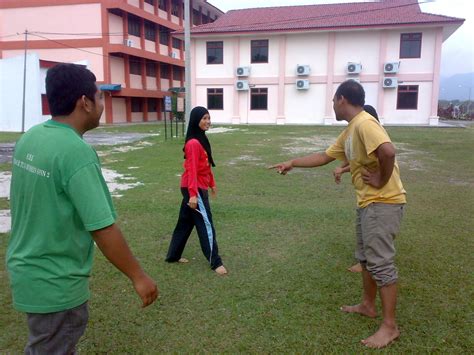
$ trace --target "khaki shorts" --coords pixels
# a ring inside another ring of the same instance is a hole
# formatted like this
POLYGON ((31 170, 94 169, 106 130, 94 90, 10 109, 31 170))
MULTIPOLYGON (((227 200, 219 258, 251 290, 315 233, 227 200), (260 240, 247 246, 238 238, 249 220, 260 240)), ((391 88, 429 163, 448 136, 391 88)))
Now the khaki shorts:
POLYGON ((396 282, 398 278, 397 270, 394 264, 395 251, 394 240, 399 231, 402 218, 404 212, 405 204, 395 204, 373 203, 366 207, 357 209, 356 230, 357 245, 355 254, 360 263, 368 270, 379 287, 382 287, 396 282))

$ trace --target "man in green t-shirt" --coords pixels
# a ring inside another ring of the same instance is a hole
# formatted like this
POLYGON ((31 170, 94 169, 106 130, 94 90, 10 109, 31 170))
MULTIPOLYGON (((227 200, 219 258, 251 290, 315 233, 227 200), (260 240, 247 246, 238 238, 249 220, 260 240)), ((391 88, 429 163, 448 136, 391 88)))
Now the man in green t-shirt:
POLYGON ((357 243, 356 254, 362 267, 362 279, 363 289, 362 302, 354 306, 343 306, 340 310, 350 313, 356 313, 373 318, 377 316, 375 299, 378 291, 381 297, 383 320, 379 329, 372 335, 361 341, 366 346, 372 348, 384 348, 400 336, 395 317, 398 275, 394 263, 395 252, 394 238, 398 234, 406 200, 406 193, 401 183, 398 165, 395 160, 395 150, 386 131, 374 117, 364 111, 365 95, 363 87, 354 80, 348 80, 340 84, 333 98, 333 108, 338 121, 344 120, 348 122, 347 126, 332 145, 323 153, 316 153, 274 165, 277 172, 284 175, 295 167, 307 168, 325 165, 337 159, 349 162, 352 180, 356 193, 358 203, 356 225, 357 243))
POLYGON ((25 353, 54 354, 73 354, 76 345, 85 330, 88 320, 89 278, 93 262, 94 242, 111 263, 130 279, 145 308, 158 298, 158 290, 154 281, 145 273, 127 245, 119 227, 115 224, 116 214, 109 191, 102 175, 99 159, 94 149, 82 140, 84 132, 97 127, 103 110, 103 97, 97 87, 95 75, 83 66, 72 64, 59 64, 48 70, 46 78, 46 91, 52 119, 32 128, 20 138, 16 145, 13 160, 11 188, 11 204, 12 228, 6 258, 15 309, 27 313, 29 336, 25 353))

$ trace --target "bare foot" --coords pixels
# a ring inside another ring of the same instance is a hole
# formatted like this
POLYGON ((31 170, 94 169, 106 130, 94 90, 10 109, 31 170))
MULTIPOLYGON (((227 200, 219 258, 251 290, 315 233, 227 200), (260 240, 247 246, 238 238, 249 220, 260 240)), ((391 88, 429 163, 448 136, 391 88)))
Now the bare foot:
POLYGON ((351 313, 357 313, 371 318, 375 318, 377 315, 375 308, 372 308, 367 306, 363 304, 357 304, 359 305, 349 306, 343 306, 339 309, 344 312, 351 313))
POLYGON ((189 263, 189 260, 185 258, 180 258, 178 261, 178 263, 189 263))
POLYGON ((222 265, 218 267, 214 270, 217 274, 222 276, 223 275, 227 275, 228 272, 227 272, 226 268, 222 265))
POLYGON ((396 326, 389 326, 383 323, 378 330, 378 331, 369 337, 361 341, 361 343, 370 348, 374 348, 379 349, 387 346, 397 339, 400 335, 400 332, 396 326))
POLYGON ((356 263, 358 264, 355 264, 347 269, 348 271, 356 273, 362 272, 362 267, 360 263, 356 263))

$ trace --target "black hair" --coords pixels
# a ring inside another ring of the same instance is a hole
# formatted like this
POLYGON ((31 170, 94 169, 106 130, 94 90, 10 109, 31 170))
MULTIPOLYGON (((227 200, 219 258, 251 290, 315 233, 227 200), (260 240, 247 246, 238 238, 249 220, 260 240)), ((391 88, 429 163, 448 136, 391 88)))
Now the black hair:
POLYGON ((340 84, 336 91, 335 96, 339 99, 342 95, 352 106, 358 106, 363 107, 365 103, 365 92, 361 84, 355 81, 356 80, 349 79, 340 84))
POLYGON ((373 106, 369 105, 364 105, 363 107, 364 111, 365 111, 375 118, 378 122, 379 120, 378 115, 376 110, 373 106))
POLYGON ((70 114, 74 111, 77 100, 84 95, 95 103, 95 95, 97 91, 96 80, 95 75, 84 66, 75 64, 65 63, 60 63, 49 69, 46 76, 46 93, 50 110, 53 117, 58 116, 66 116, 70 114))
MULTIPOLYGON (((208 110, 204 107, 200 106, 196 106, 191 110, 189 122, 186 135, 185 144, 191 139, 197 139, 206 151, 208 158, 209 163, 214 167, 215 165, 212 155, 212 150, 208 139, 204 132, 199 126, 201 120, 205 114, 209 114, 208 110)), ((183 146, 183 151, 185 150, 183 146)))

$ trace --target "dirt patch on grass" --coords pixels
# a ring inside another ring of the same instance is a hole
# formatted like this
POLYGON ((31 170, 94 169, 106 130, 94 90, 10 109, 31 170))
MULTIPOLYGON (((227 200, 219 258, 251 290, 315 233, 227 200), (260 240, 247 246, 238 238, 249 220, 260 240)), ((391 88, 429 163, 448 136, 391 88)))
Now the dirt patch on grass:
POLYGON ((417 158, 423 156, 424 159, 429 158, 434 159, 431 153, 418 150, 411 148, 409 144, 405 143, 394 143, 396 150, 396 158, 398 163, 401 168, 406 168, 410 170, 419 171, 423 171, 427 170, 424 163, 423 163, 417 158))
POLYGON ((327 136, 321 135, 319 136, 303 137, 293 138, 290 143, 287 144, 282 148, 286 153, 293 154, 296 156, 303 154, 309 154, 326 150, 329 146, 335 142, 336 138, 335 136, 327 136))

